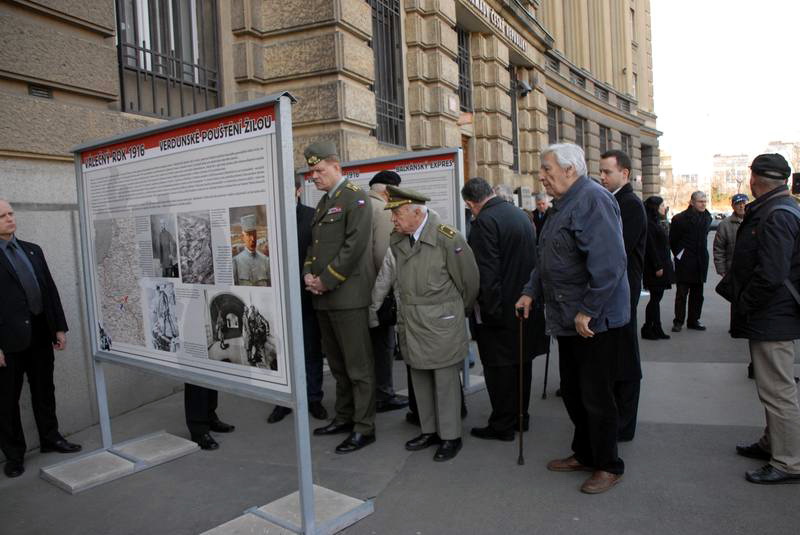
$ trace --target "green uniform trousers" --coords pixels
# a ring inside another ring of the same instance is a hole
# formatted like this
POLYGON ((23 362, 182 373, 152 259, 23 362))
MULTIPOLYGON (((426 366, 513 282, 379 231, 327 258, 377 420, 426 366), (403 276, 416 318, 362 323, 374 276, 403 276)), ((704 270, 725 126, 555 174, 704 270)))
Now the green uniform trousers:
POLYGON ((412 379, 418 407, 422 433, 437 433, 442 440, 453 440, 461 437, 462 432, 461 419, 461 385, 459 372, 464 364, 460 363, 443 368, 433 369, 423 369, 411 368, 412 379))
POLYGON ((336 382, 335 423, 354 423, 354 431, 367 435, 373 434, 376 408, 374 362, 368 324, 368 309, 364 307, 355 309, 341 310, 317 310, 322 340, 322 348, 336 382))

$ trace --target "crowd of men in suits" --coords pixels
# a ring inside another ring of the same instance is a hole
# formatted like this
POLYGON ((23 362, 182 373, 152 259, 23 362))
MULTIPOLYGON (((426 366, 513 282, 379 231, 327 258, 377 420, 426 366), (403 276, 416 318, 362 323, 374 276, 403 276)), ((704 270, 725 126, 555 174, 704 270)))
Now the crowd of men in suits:
MULTIPOLYGON (((314 430, 314 436, 346 435, 334 450, 341 455, 357 451, 376 441, 375 413, 411 406, 408 420, 419 424, 421 433, 406 442, 406 450, 417 451, 436 446, 434 461, 452 460, 462 448, 463 393, 459 373, 472 337, 477 342, 492 410, 486 425, 470 429, 471 437, 512 442, 517 434, 528 430, 532 358, 548 351, 551 336, 558 342, 561 396, 574 428, 570 455, 548 462, 548 470, 590 472, 580 491, 591 494, 606 492, 620 481, 625 469, 617 444, 635 437, 641 377, 636 311, 643 284, 652 293, 641 335, 650 339, 666 339, 657 309, 664 289, 678 282, 673 328, 706 329, 699 321, 708 264, 706 197, 700 192, 693 193, 689 209, 675 216, 668 238, 661 224, 665 214, 663 199, 651 196, 643 204, 630 184, 631 160, 623 151, 611 150, 601 154, 599 179, 589 178, 583 149, 570 143, 550 145, 542 152, 539 179, 553 206, 540 194, 533 218, 495 194, 490 184, 482 178, 468 179, 460 193, 472 215, 469 236, 442 222, 425 195, 400 186, 400 175, 384 170, 371 179, 369 194, 343 176, 335 144, 320 141, 306 148, 307 177, 323 195, 315 210, 299 203, 302 181, 296 181, 298 241, 303 287, 303 318, 309 411, 318 420, 329 418, 322 404, 322 363, 324 354, 336 383, 334 414, 327 424, 314 430), (391 376, 396 344, 407 366, 410 401, 395 394, 391 376)), ((730 263, 721 262, 726 274, 718 291, 732 303, 731 336, 748 338, 759 395, 766 408, 768 426, 758 443, 737 447, 739 454, 771 461, 761 469, 747 473, 747 480, 758 483, 800 482, 800 413, 793 376, 792 340, 800 338, 800 211, 787 192, 788 164, 777 155, 761 155, 753 162, 751 184, 756 200, 743 211, 730 263)), ((53 391, 53 348, 64 349, 66 325, 57 292, 39 247, 15 238, 14 212, 8 202, 0 200, 0 288, 4 293, 0 339, 0 445, 7 458, 5 473, 12 478, 24 472, 25 444, 20 425, 18 401, 24 373, 29 377, 42 449, 71 452, 81 449, 58 434, 53 391)), ((205 450, 219 447, 208 431, 229 432, 234 428, 216 417, 216 391, 186 385, 186 414, 192 437, 205 450)), ((267 418, 271 424, 282 420, 291 410, 278 405, 267 418)))

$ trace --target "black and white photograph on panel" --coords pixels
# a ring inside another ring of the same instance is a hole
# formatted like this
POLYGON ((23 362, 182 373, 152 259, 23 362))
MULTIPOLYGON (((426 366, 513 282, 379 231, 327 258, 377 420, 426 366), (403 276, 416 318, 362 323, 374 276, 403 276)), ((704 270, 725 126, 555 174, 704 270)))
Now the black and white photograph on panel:
POLYGON ((262 205, 253 206, 235 207, 229 209, 234 285, 241 286, 271 286, 271 275, 266 206, 262 205))
POLYGON ((180 273, 182 282, 190 284, 215 284, 212 246, 210 214, 207 210, 183 213, 177 215, 178 231, 178 241, 180 256, 180 273))
POLYGON ((206 327, 209 359, 244 365, 272 371, 279 371, 276 333, 272 328, 272 312, 273 308, 270 304, 270 294, 266 291, 249 291, 245 289, 232 287, 225 290, 207 290, 206 299, 207 306, 206 327))
POLYGON ((150 224, 154 265, 154 271, 157 276, 169 278, 177 278, 179 274, 178 266, 177 227, 174 214, 166 213, 164 214, 155 214, 150 216, 150 224))
POLYGON ((142 288, 142 294, 148 326, 146 333, 148 346, 154 349, 167 352, 176 353, 181 349, 181 339, 179 325, 177 304, 174 283, 160 279, 146 279, 141 282, 142 288))

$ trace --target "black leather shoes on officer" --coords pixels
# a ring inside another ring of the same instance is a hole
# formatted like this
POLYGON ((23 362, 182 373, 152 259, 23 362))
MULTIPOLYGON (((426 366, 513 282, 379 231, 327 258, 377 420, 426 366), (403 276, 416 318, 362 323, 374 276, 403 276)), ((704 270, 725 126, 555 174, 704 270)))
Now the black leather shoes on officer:
POLYGON ((316 436, 320 436, 337 434, 350 433, 353 431, 353 422, 343 423, 337 423, 335 420, 325 426, 320 428, 314 429, 313 434, 316 436))
POLYGON ((208 433, 203 433, 203 434, 191 437, 191 440, 198 444, 202 450, 214 450, 219 449, 219 445, 213 437, 208 433))
POLYGON ((353 452, 363 448, 364 447, 375 442, 376 438, 375 434, 366 435, 356 432, 352 432, 346 439, 335 448, 335 452, 338 454, 344 454, 353 452))
POLYGON ((7 460, 4 466, 4 472, 7 477, 11 478, 15 478, 21 476, 25 470, 23 461, 7 460))
POLYGON ((221 433, 232 433, 235 429, 235 425, 229 424, 217 419, 210 423, 210 430, 214 432, 221 433))
POLYGON ((449 460, 455 457, 462 447, 462 442, 461 438, 450 440, 444 440, 437 450, 433 458, 434 461, 441 462, 449 460))
POLYGON ((51 443, 42 443, 40 447, 41 453, 55 452, 62 453, 75 453, 81 451, 82 447, 81 445, 72 443, 63 438, 51 443))
POLYGON ((512 430, 503 432, 496 430, 490 426, 479 428, 472 428, 470 432, 471 435, 477 438, 490 440, 492 439, 509 442, 514 441, 515 437, 515 432, 512 430))
POLYGON ((763 448, 757 442, 749 445, 742 444, 736 445, 736 451, 738 455, 753 459, 766 460, 771 460, 771 453, 763 448))
POLYGON ((410 440, 405 443, 405 449, 409 451, 419 451, 434 445, 439 445, 442 441, 437 433, 424 433, 410 440))

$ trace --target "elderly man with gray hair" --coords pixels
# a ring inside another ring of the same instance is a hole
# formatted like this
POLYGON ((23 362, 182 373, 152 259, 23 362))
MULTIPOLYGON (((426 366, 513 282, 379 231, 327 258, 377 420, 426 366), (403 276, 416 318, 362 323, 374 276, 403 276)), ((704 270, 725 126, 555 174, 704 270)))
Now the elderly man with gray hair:
POLYGON ((618 457, 617 442, 618 415, 613 392, 621 330, 630 320, 630 297, 619 207, 612 194, 588 177, 583 149, 573 144, 553 144, 543 151, 539 177, 547 193, 554 198, 552 210, 538 243, 536 264, 515 308, 527 318, 533 301, 544 301, 547 333, 558 338, 562 398, 575 428, 571 456, 549 462, 547 468, 553 471, 589 471, 593 473, 581 486, 581 492, 595 494, 607 491, 620 480, 624 471, 624 462, 618 457))

